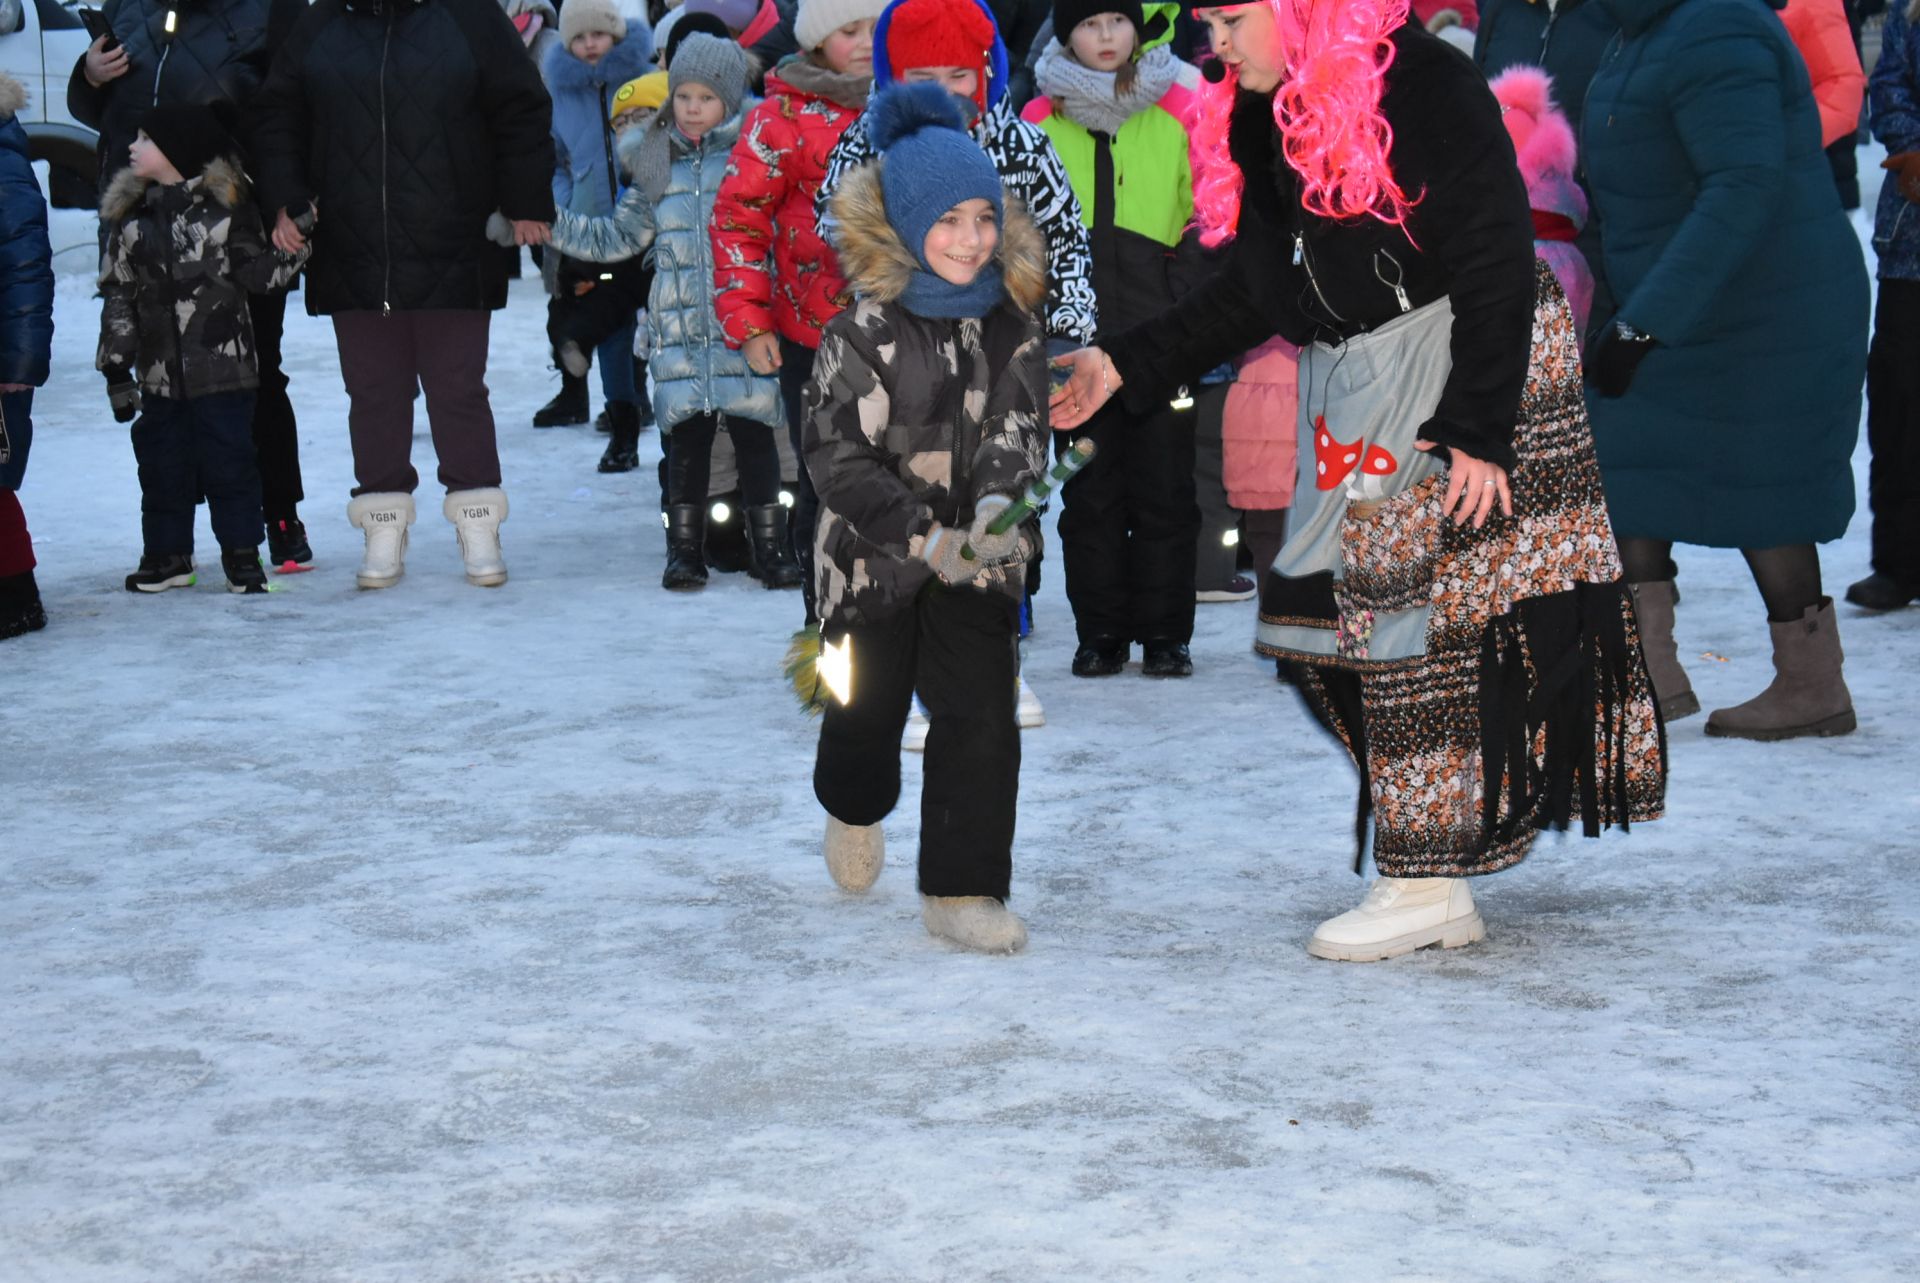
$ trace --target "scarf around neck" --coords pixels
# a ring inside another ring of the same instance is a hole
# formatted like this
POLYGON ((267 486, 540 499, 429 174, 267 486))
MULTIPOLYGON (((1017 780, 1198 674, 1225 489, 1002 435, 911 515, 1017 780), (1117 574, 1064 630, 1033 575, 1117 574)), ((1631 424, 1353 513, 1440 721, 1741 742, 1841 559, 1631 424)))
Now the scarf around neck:
POLYGON ((1048 44, 1035 68, 1035 83, 1040 92, 1052 99, 1055 110, 1089 130, 1114 135, 1132 116, 1156 105, 1177 80, 1180 62, 1165 45, 1150 49, 1136 61, 1136 79, 1131 89, 1115 97, 1116 72, 1099 72, 1080 63, 1056 38, 1048 44))
POLYGON ((1007 297, 1000 263, 996 259, 983 267, 972 282, 964 286, 954 285, 927 269, 915 270, 898 300, 901 305, 915 315, 928 319, 948 319, 983 318, 1007 297))

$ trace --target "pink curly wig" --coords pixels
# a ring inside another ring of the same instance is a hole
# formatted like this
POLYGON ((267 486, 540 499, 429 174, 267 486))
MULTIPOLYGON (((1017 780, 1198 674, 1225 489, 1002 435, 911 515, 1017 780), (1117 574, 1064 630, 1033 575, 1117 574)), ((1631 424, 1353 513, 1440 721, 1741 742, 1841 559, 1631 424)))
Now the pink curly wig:
MULTIPOLYGON (((1273 14, 1282 67, 1281 81, 1272 102, 1286 163, 1301 178, 1303 207, 1317 215, 1336 219, 1369 216, 1403 227, 1413 203, 1394 180, 1388 161, 1393 133, 1380 111, 1385 75, 1395 53, 1388 36, 1408 20, 1409 0, 1264 0, 1273 14)), ((1237 73, 1231 67, 1221 82, 1201 81, 1199 118, 1193 132, 1195 220, 1205 244, 1215 247, 1233 236, 1237 227, 1244 179, 1228 151, 1229 120, 1237 88, 1237 73)))

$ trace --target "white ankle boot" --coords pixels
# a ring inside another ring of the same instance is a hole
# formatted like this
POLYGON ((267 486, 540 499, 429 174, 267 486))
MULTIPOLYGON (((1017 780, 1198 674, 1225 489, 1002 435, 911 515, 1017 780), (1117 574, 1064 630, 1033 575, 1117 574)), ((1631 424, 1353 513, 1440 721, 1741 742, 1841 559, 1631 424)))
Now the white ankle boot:
POLYGON ((443 505, 443 514, 455 526, 468 582, 476 586, 492 587, 504 584, 508 578, 499 540, 499 526, 508 514, 507 498, 501 488, 489 487, 447 493, 443 505))
POLYGON ((1023 675, 1017 679, 1016 702, 1016 713, 1017 725, 1022 729, 1032 729, 1044 726, 1046 722, 1044 708, 1039 698, 1025 681, 1023 675))
POLYGON ((847 824, 829 814, 827 821, 823 851, 828 870, 835 883, 844 890, 856 893, 865 892, 875 883, 884 865, 885 854, 882 827, 878 824, 859 826, 847 824))
POLYGON ((923 921, 930 934, 978 952, 994 954, 1016 953, 1027 944, 1027 933, 1023 921, 996 898, 983 896, 953 897, 923 896, 923 921))
POLYGON ((1481 940, 1486 934, 1482 918, 1475 907, 1466 878, 1380 878, 1374 883, 1358 908, 1327 921, 1316 930, 1306 949, 1313 956, 1335 960, 1366 962, 1388 959, 1435 944, 1451 949, 1481 940))
POLYGON ((409 528, 416 518, 413 496, 402 492, 375 492, 358 495, 349 502, 348 515, 350 523, 365 532, 366 542, 363 560, 356 574, 357 586, 363 589, 377 589, 391 586, 403 576, 409 528))

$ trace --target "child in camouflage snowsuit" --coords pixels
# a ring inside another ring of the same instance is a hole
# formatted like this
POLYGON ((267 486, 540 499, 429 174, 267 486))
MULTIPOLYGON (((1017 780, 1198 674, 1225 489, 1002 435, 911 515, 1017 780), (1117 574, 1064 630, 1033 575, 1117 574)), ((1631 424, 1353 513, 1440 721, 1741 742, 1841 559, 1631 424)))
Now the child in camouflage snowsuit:
POLYGON ((816 590, 824 645, 851 648, 851 687, 825 709, 814 777, 816 795, 829 814, 825 850, 830 873, 846 890, 866 890, 883 864, 880 822, 899 798, 901 733, 916 689, 930 714, 923 785, 919 882, 928 930, 972 949, 1005 953, 1023 947, 1025 927, 1006 907, 1021 750, 1015 711, 1018 613, 1028 559, 1039 550, 1037 522, 994 534, 988 527, 1044 467, 1046 355, 1038 312, 1047 288, 1045 242, 1025 213, 1004 198, 1000 175, 966 130, 955 99, 938 85, 913 85, 878 94, 869 116, 883 159, 849 175, 835 201, 836 249, 856 301, 827 325, 806 395, 805 462, 821 503, 815 543, 816 590))
POLYGON ((125 580, 128 591, 158 592, 195 583, 192 556, 196 499, 206 497, 231 592, 267 592, 258 550, 265 533, 251 422, 260 377, 247 295, 286 287, 308 255, 282 253, 269 245, 232 141, 212 111, 201 105, 158 106, 146 118, 129 152, 132 163, 111 182, 101 204, 107 235, 99 286, 104 300, 97 366, 105 375, 116 420, 135 420, 131 432, 142 489, 143 553, 139 569, 125 580))

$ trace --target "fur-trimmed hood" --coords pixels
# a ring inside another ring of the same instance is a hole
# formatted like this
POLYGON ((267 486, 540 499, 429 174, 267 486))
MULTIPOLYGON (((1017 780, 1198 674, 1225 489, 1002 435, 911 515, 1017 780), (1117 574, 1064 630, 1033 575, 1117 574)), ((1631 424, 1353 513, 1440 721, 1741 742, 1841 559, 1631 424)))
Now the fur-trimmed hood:
MULTIPOLYGON (((858 295, 884 304, 898 299, 920 267, 918 258, 909 250, 887 218, 880 178, 883 160, 872 162, 849 175, 831 200, 837 227, 834 236, 840 263, 851 288, 858 295)), ((996 256, 1001 265, 1009 298, 1021 311, 1034 312, 1046 299, 1047 259, 1045 239, 1021 205, 1009 194, 1005 201, 1005 219, 996 256)))
POLYGON ((545 57, 542 71, 552 94, 557 97, 564 92, 593 93, 603 86, 616 90, 627 82, 652 70, 650 38, 642 34, 646 28, 632 23, 628 38, 615 43, 599 63, 590 65, 572 54, 564 45, 554 45, 545 57))
MULTIPOLYGON (((209 199, 227 209, 237 208, 251 199, 250 186, 238 163, 229 158, 218 157, 209 163, 197 178, 189 180, 188 186, 194 187, 209 199)), ((110 183, 101 201, 101 216, 110 223, 124 219, 135 211, 143 201, 150 183, 128 168, 120 171, 110 183)))
POLYGON ((0 125, 16 117, 28 104, 28 91, 24 84, 10 75, 0 73, 0 125))

